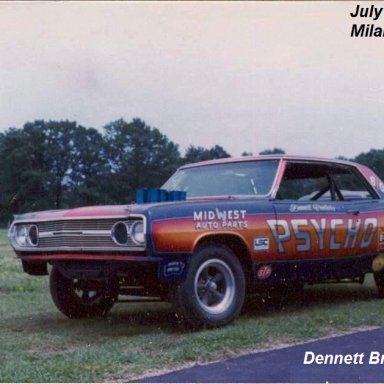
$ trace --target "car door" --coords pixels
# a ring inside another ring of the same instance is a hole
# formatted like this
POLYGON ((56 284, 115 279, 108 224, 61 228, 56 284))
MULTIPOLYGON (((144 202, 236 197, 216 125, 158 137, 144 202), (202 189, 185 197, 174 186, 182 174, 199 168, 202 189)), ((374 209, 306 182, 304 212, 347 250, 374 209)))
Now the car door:
POLYGON ((351 166, 336 163, 304 161, 287 161, 282 179, 273 204, 276 214, 276 220, 269 223, 275 244, 276 255, 282 260, 327 260, 346 261, 345 257, 359 256, 372 253, 377 251, 378 199, 374 192, 359 174, 351 166))

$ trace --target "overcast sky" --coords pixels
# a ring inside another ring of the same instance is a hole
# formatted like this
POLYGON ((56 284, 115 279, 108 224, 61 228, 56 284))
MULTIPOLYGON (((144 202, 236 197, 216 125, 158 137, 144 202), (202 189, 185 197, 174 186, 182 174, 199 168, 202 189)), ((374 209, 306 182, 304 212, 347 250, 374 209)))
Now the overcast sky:
MULTIPOLYGON (((168 2, 128 2, 0 2, 0 131, 12 127, 22 127, 25 122, 37 119, 56 120, 67 119, 76 121, 83 126, 101 129, 106 124, 117 119, 141 118, 150 126, 158 128, 184 151, 190 144, 208 147, 219 144, 236 157, 244 151, 256 153, 266 148, 281 147, 291 154, 353 157, 364 151, 384 147, 384 38, 350 38, 351 26, 356 20, 349 16, 356 8, 356 2, 168 2)), ((384 16, 375 23, 384 27, 384 16)))

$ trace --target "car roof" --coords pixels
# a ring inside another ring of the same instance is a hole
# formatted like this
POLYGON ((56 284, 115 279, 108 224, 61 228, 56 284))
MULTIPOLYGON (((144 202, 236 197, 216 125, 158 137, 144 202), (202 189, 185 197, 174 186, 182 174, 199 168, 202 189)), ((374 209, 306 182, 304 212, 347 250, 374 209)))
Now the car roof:
POLYGON ((233 157, 204 161, 193 163, 187 164, 179 168, 182 169, 208 165, 230 163, 251 161, 266 160, 289 160, 321 162, 333 163, 334 164, 350 165, 356 166, 357 164, 353 162, 345 160, 328 158, 314 157, 303 156, 289 155, 284 154, 280 155, 265 155, 251 156, 233 157))

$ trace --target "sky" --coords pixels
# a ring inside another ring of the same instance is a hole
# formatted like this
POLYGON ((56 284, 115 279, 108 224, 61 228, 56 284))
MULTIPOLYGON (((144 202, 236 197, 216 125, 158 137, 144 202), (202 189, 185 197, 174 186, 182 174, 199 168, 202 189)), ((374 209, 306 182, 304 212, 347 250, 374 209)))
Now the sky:
POLYGON ((189 145, 209 147, 220 145, 235 157, 245 151, 256 154, 265 149, 280 147, 290 154, 330 157, 343 156, 351 158, 362 152, 384 148, 384 38, 350 38, 352 23, 373 23, 384 28, 384 15, 375 21, 350 16, 358 4, 381 7, 384 3, 329 2, 53 2, 0 2, 0 132, 12 127, 21 128, 26 122, 38 119, 76 121, 81 125, 102 130, 104 125, 121 118, 129 121, 137 117, 159 130, 180 147, 182 154, 189 145))

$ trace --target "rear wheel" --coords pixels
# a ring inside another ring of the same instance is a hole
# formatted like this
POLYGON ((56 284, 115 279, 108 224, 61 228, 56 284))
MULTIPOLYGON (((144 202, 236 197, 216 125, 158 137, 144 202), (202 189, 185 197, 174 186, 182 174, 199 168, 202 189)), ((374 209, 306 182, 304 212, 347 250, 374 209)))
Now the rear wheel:
POLYGON ((182 314, 189 324, 195 327, 217 327, 230 323, 239 313, 243 305, 245 294, 245 277, 240 263, 235 255, 229 248, 219 245, 210 245, 200 249, 194 254, 188 267, 187 275, 184 281, 173 287, 173 301, 177 309, 182 314))
POLYGON ((52 298, 57 308, 65 315, 70 318, 97 317, 105 315, 112 307, 117 298, 117 289, 102 281, 75 279, 67 278, 61 273, 57 267, 53 267, 50 277, 50 290, 52 298))

